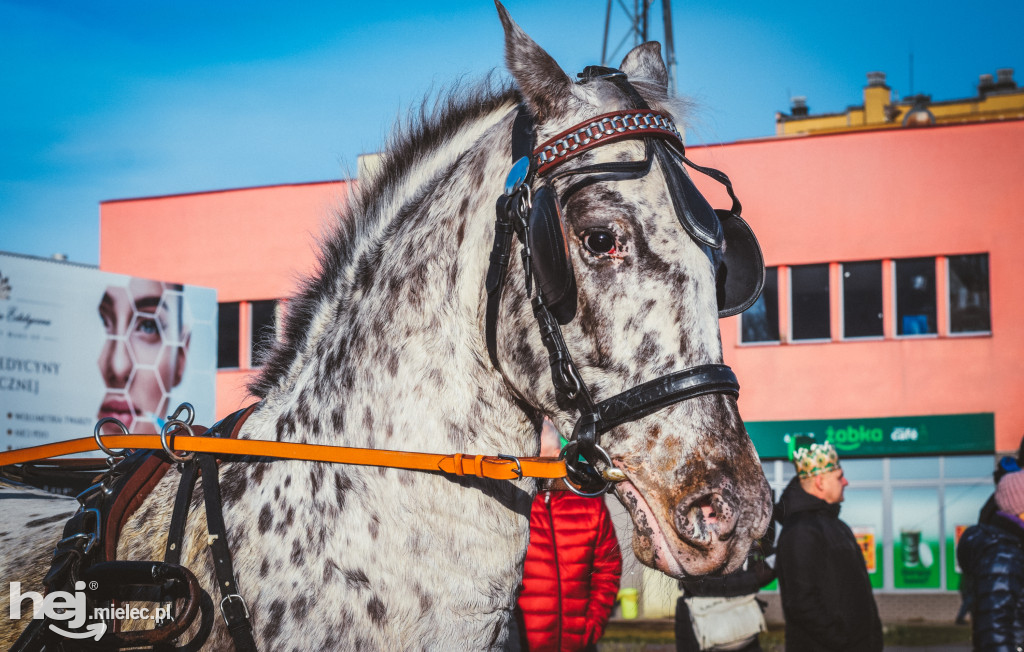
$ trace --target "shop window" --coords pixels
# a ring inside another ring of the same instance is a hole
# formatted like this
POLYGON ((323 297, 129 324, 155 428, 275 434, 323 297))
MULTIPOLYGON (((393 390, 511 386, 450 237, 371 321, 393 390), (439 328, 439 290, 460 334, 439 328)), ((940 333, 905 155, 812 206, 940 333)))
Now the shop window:
POLYGON ((967 333, 990 332, 991 328, 990 316, 988 254, 948 256, 948 273, 950 333, 967 333))
POLYGON ((884 335, 883 326, 882 271, 881 261, 842 263, 843 338, 881 337, 884 335))
POLYGON ((251 367, 257 367, 261 366, 264 358, 270 350, 276 337, 276 314, 278 301, 274 300, 251 301, 250 340, 251 367))
POLYGON ((895 261, 897 335, 923 335, 936 333, 935 258, 914 258, 895 261))
POLYGON ((782 481, 784 486, 788 484, 796 474, 796 471, 792 462, 787 460, 783 465, 782 481))
POLYGON ((741 314, 741 343, 779 342, 778 297, 778 267, 768 267, 766 271, 765 284, 761 295, 753 305, 741 314))
POLYGON ((239 326, 240 306, 239 302, 218 303, 218 332, 217 345, 218 349, 217 360, 217 365, 219 369, 239 367, 239 326))
POLYGON ((841 465, 844 470, 845 476, 853 483, 868 481, 882 481, 884 473, 883 459, 879 458, 867 458, 863 459, 846 459, 841 461, 841 465))
MULTIPOLYGON (((873 458, 845 458, 842 462, 843 472, 850 483, 845 492, 841 517, 853 531, 864 555, 872 586, 877 589, 955 591, 960 587, 961 571, 956 561, 956 547, 964 530, 978 521, 979 511, 993 493, 994 488, 991 477, 994 461, 992 454, 974 455, 873 458)), ((791 461, 779 460, 784 483, 795 474, 791 461)), ((785 485, 772 482, 776 501, 785 485)))
POLYGON ((995 461, 992 456, 984 456, 946 457, 944 464, 944 477, 949 478, 967 478, 988 477, 993 473, 995 466, 995 461))
POLYGON ((826 340, 831 338, 829 295, 829 264, 816 264, 814 265, 799 265, 790 267, 791 291, 791 331, 793 340, 826 340))
MULTIPOLYGON (((873 588, 883 588, 885 575, 884 570, 885 559, 884 550, 883 511, 882 489, 863 489, 847 488, 844 493, 844 500, 842 506, 842 519, 849 525, 855 536, 863 554, 870 581, 873 588)), ((852 478, 850 483, 857 483, 857 478, 852 478)), ((851 478, 850 474, 847 470, 846 477, 851 478)), ((844 461, 844 472, 846 466, 844 461)))
POLYGON ((906 458, 895 458, 891 460, 890 475, 891 479, 934 479, 939 477, 939 457, 908 457, 906 458))

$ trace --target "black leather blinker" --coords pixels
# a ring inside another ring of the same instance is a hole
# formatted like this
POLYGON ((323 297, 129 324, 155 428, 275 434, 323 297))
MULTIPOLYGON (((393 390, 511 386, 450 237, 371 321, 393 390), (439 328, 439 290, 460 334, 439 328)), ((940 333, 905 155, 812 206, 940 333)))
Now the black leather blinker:
POLYGON ((577 304, 577 287, 560 208, 556 193, 550 186, 544 185, 534 195, 529 218, 528 243, 532 256, 531 263, 542 300, 560 325, 568 324, 575 317, 577 304))
POLYGON ((664 174, 670 197, 678 219, 682 226, 694 239, 715 249, 721 248, 724 241, 722 227, 714 210, 685 172, 682 163, 670 154, 668 149, 663 143, 656 141, 651 143, 664 174))
POLYGON ((738 215, 726 210, 719 209, 715 211, 721 224, 725 241, 723 268, 719 273, 719 317, 727 317, 741 313, 754 304, 762 292, 765 281, 765 270, 763 256, 757 239, 749 225, 738 215), (724 273, 724 283, 721 277, 724 273))

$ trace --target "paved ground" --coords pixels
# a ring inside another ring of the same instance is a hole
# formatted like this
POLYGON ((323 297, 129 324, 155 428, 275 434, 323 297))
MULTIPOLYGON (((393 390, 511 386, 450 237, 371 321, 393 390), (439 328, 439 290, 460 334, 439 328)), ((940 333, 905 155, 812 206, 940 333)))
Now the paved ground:
MULTIPOLYGON (((645 643, 631 642, 600 642, 598 646, 598 652, 675 652, 675 643, 657 643, 649 642, 645 643)), ((905 646, 885 646, 885 652, 971 652, 972 646, 965 644, 949 644, 947 645, 905 646)), ((780 652, 785 648, 774 646, 764 647, 764 652, 780 652)))
MULTIPOLYGON (((898 625, 886 625, 886 641, 885 652, 968 652, 973 649, 969 642, 970 636, 969 626, 915 623, 898 625)), ((629 620, 613 619, 606 631, 605 637, 598 645, 598 652, 675 652, 673 625, 672 619, 645 619, 629 620)), ((781 626, 776 625, 760 636, 763 652, 784 652, 784 638, 781 626)))

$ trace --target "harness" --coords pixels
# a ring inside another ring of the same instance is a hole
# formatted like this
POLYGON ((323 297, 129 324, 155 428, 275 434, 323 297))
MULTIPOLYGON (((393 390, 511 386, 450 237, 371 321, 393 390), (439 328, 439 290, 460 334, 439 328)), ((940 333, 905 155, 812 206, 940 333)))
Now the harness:
MULTIPOLYGON (((80 507, 65 525, 62 537, 55 547, 50 569, 42 581, 48 595, 59 590, 83 595, 91 638, 66 638, 66 629, 58 633, 51 618, 33 619, 11 649, 18 652, 133 648, 164 652, 201 645, 212 630, 215 614, 213 600, 203 591, 193 573, 179 564, 195 480, 201 472, 209 537, 217 580, 222 596, 219 609, 238 652, 256 651, 248 611, 237 590, 224 522, 218 478, 218 460, 211 454, 179 456, 172 451, 156 450, 114 451, 105 445, 99 434, 105 422, 121 425, 114 419, 104 419, 96 425, 95 441, 107 454, 107 472, 77 496, 80 507), (181 476, 171 520, 163 561, 124 561, 116 559, 117 545, 123 525, 176 463, 181 476), (125 600, 161 604, 165 613, 152 630, 120 631, 120 618, 113 617, 96 621, 91 616, 101 609, 115 615, 125 600), (179 649, 172 643, 192 626, 197 616, 201 618, 197 641, 179 649)), ((164 433, 183 427, 211 439, 234 438, 255 406, 236 412, 208 429, 192 425, 194 412, 189 404, 183 404, 166 424, 164 433)))
MULTIPOLYGON (((764 265, 756 237, 740 216, 741 206, 725 173, 691 163, 671 117, 651 110, 619 70, 591 66, 580 74, 582 84, 604 78, 619 86, 636 105, 633 110, 608 113, 572 127, 537 147, 533 119, 524 107, 517 112, 512 131, 513 165, 496 205, 495 235, 487 275, 486 340, 490 361, 498 371, 497 334, 500 301, 510 263, 513 237, 519 239, 527 294, 548 356, 557 397, 579 411, 571 438, 557 459, 433 454, 237 439, 242 425, 257 405, 236 412, 207 429, 193 425, 194 409, 183 403, 156 435, 132 435, 117 419, 102 419, 92 437, 0 453, 0 467, 99 449, 108 454, 106 473, 77 496, 81 507, 66 524, 44 583, 47 591, 84 592, 90 615, 98 607, 116 608, 121 601, 144 601, 164 605, 164 616, 151 631, 119 631, 119 618, 102 619, 86 627, 95 637, 68 639, 54 632, 51 619, 33 619, 11 650, 19 652, 133 648, 160 651, 196 649, 207 640, 219 611, 239 652, 256 650, 248 608, 236 581, 221 502, 218 465, 222 459, 288 459, 394 467, 498 479, 569 479, 565 486, 579 495, 598 496, 625 477, 598 442, 601 434, 686 399, 713 393, 737 396, 740 387, 730 367, 722 364, 703 364, 668 374, 596 402, 572 359, 560 328, 575 318, 577 291, 561 207, 567 197, 597 175, 647 175, 656 159, 665 176, 675 213, 684 229, 705 252, 716 274, 719 316, 737 315, 755 302, 764 284, 764 265), (180 475, 163 561, 122 561, 115 558, 121 527, 174 466, 180 475), (219 608, 180 561, 189 511, 197 477, 202 476, 209 544, 220 594, 219 608), (643 139, 646 154, 642 161, 599 163, 577 167, 562 167, 589 149, 625 139, 643 139), (731 210, 713 210, 684 171, 683 164, 724 184, 733 202, 731 210), (559 198, 552 182, 568 176, 583 177, 559 198), (197 636, 181 648, 173 642, 191 628, 200 617, 197 636), (121 434, 103 434, 102 428, 111 423, 121 434)), ((96 468, 60 472, 44 465, 39 472, 26 465, 18 470, 25 480, 35 473, 52 479, 63 473, 68 486, 75 486, 96 468)))

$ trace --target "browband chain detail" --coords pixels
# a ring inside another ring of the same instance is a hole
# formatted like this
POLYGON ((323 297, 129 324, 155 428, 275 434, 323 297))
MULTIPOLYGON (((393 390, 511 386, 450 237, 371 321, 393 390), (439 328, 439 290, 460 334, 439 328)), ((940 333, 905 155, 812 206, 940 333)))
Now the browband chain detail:
POLYGON ((664 114, 652 111, 619 111, 600 115, 581 126, 573 127, 540 145, 533 152, 536 161, 538 177, 554 167, 582 153, 591 147, 622 138, 629 138, 643 136, 657 136, 677 140, 682 147, 682 139, 672 119, 664 114))

